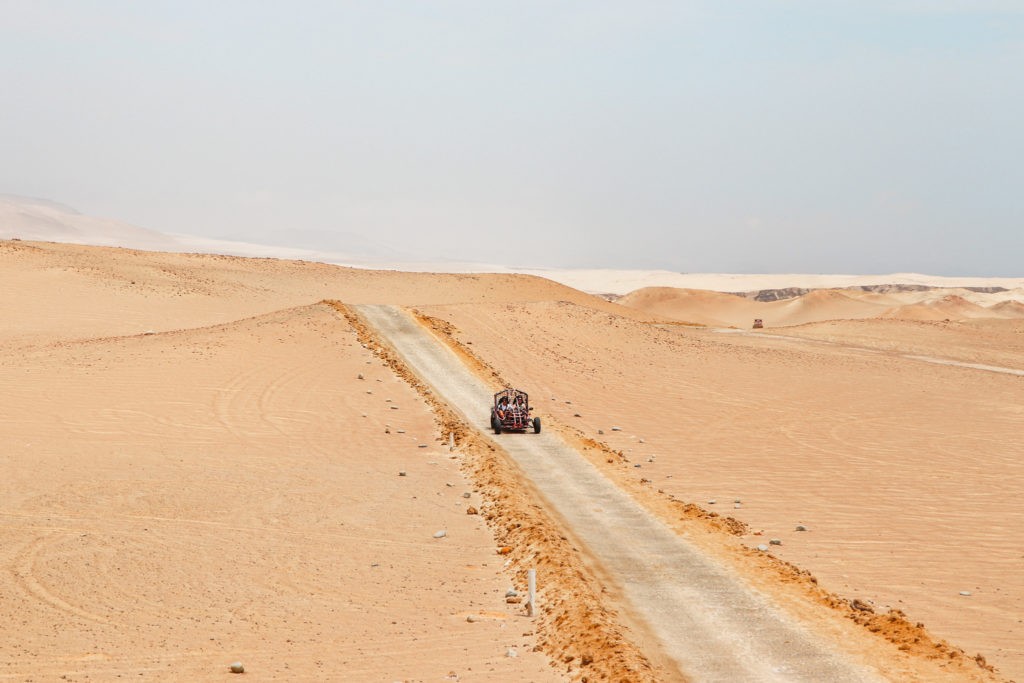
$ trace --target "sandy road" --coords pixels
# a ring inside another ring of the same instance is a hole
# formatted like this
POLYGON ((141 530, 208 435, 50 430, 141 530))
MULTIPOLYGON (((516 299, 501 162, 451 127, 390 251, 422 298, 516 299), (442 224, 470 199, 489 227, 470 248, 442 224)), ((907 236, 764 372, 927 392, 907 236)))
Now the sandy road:
MULTIPOLYGON (((732 572, 710 560, 642 508, 553 433, 498 436, 495 441, 510 455, 595 561, 618 586, 633 617, 643 622, 658 639, 663 654, 676 663, 683 674, 697 681, 868 681, 881 680, 872 670, 852 662, 781 611, 732 572)), ((446 402, 486 433, 491 390, 478 379, 451 352, 396 306, 356 306, 360 314, 390 343, 420 378, 431 385, 446 402)))

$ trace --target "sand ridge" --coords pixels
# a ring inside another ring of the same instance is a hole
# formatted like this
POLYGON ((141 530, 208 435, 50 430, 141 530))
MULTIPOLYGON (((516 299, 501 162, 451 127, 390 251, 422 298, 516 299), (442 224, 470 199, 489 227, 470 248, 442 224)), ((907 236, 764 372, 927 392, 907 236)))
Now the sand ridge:
MULTIPOLYGON (((977 392, 929 393, 947 399, 913 416, 938 433, 923 444, 900 437, 908 398, 899 391, 890 408, 878 398, 891 393, 885 378, 889 372, 910 372, 909 360, 895 364, 871 354, 777 348, 756 338, 736 340, 673 326, 647 326, 554 303, 495 307, 499 312, 459 306, 431 307, 423 312, 446 321, 457 336, 501 374, 541 388, 542 394, 572 397, 545 407, 556 420, 573 426, 628 458, 613 460, 642 491, 656 489, 683 501, 716 501, 758 533, 746 542, 755 545, 771 534, 784 542, 773 552, 822 578, 825 589, 881 607, 905 611, 911 623, 922 621, 945 638, 1012 670, 1020 655, 1010 634, 991 645, 992 608, 1003 628, 1012 633, 1018 589, 1006 583, 1006 573, 996 568, 1014 560, 1012 541, 998 534, 975 535, 988 518, 971 493, 1017 477, 1012 422, 1022 419, 1005 400, 1016 393, 1016 380, 960 372, 978 385, 977 392), (973 604, 957 594, 963 564, 943 568, 943 557, 962 544, 976 549, 970 571, 986 575, 980 596, 975 582, 970 599, 981 600, 969 621, 961 611, 973 604), (976 459, 990 464, 992 472, 970 468, 967 483, 959 471, 956 484, 927 489, 944 479, 937 467, 958 471, 958 442, 986 445, 976 459), (886 477, 885 494, 881 493, 872 460, 909 449, 910 458, 886 477), (960 411, 969 406, 972 435, 959 435, 942 416, 955 404, 960 411), (875 511, 843 495, 860 477, 875 511), (915 565, 914 575, 929 577, 918 589, 904 582, 907 565, 915 565), (951 502, 942 508, 955 521, 932 522, 947 515, 933 512, 933 496, 951 502), (514 347, 500 342, 515 329, 525 343, 514 347), (813 532, 792 532, 797 524, 811 524, 813 532), (919 477, 920 466, 936 473, 924 481, 919 477), (979 421, 991 405, 1000 411, 979 421), (945 597, 935 594, 945 580, 945 597), (878 543, 878 528, 889 529, 878 543), (733 497, 743 501, 732 510, 733 497)), ((924 387, 934 383, 944 371, 927 371, 924 387)), ((912 396, 917 382, 904 375, 904 390, 912 396)), ((1019 512, 1010 512, 1009 524, 1017 529, 1019 512)))
MULTIPOLYGON (((913 321, 877 318, 786 327, 785 335, 828 338, 837 343, 819 348, 787 339, 727 336, 679 325, 656 313, 624 307, 539 278, 510 275, 446 275, 357 270, 313 263, 0 241, 0 301, 7 317, 1 334, 3 545, 8 621, 22 626, 1 636, 0 674, 107 679, 120 672, 204 680, 223 676, 225 663, 242 657, 270 680, 348 673, 353 680, 458 676, 500 680, 557 680, 582 675, 582 649, 552 669, 548 655, 572 643, 519 624, 519 606, 504 602, 504 590, 523 578, 500 571, 505 561, 538 540, 492 502, 515 488, 512 476, 485 458, 464 469, 443 444, 448 424, 358 338, 358 332, 321 299, 414 306, 440 324, 496 376, 552 397, 543 413, 593 445, 589 456, 639 499, 659 488, 677 518, 724 525, 713 537, 729 536, 744 546, 778 536, 772 555, 799 568, 785 578, 812 571, 828 594, 843 596, 844 611, 884 631, 889 607, 926 624, 935 643, 949 642, 938 659, 912 640, 881 668, 894 680, 985 679, 974 652, 1013 677, 1020 677, 1019 628, 1005 616, 1019 612, 1024 589, 1014 578, 1013 537, 1024 525, 1012 492, 1019 479, 1019 385, 1015 379, 891 358, 894 353, 949 351, 963 360, 1013 367, 1021 339, 1016 320, 913 321), (735 497, 741 508, 710 518, 735 497), (854 598, 876 610, 872 616, 851 606, 854 598), (469 503, 485 514, 465 515, 469 503)), ((611 630, 620 628, 623 615, 597 610, 590 615, 611 630)), ((623 659, 640 632, 628 626, 615 646, 623 659)), ((699 539, 705 533, 683 525, 676 530, 699 539)))
POLYGON ((614 300, 623 306, 678 321, 705 326, 751 328, 755 319, 760 319, 767 328, 784 327, 831 320, 855 320, 873 318, 893 318, 903 320, 958 320, 991 318, 1024 319, 1024 291, 1016 289, 1003 292, 974 292, 964 289, 940 289, 896 291, 885 293, 852 289, 818 289, 780 300, 761 301, 751 297, 711 291, 658 287, 638 289, 614 300))

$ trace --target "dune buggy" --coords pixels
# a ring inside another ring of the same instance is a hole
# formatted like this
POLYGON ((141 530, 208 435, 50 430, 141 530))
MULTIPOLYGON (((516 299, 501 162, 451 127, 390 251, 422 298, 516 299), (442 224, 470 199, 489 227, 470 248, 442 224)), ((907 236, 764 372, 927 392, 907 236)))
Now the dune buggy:
POLYGON ((532 428, 534 433, 540 433, 541 429, 540 417, 530 417, 531 410, 527 393, 516 389, 509 388, 498 392, 494 396, 494 401, 491 411, 491 426, 495 434, 499 434, 503 431, 525 431, 532 428))

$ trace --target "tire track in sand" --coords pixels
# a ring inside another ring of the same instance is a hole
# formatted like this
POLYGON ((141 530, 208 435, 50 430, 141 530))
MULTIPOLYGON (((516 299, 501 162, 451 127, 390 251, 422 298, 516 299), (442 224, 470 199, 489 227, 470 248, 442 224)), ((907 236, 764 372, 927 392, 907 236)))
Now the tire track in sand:
POLYGON ((41 551, 53 541, 53 533, 47 533, 32 540, 15 558, 11 571, 16 583, 26 594, 30 595, 40 602, 59 611, 91 621, 103 624, 109 624, 109 620, 102 616, 71 604, 50 590, 38 579, 36 570, 37 558, 41 551))
MULTIPOLYGON (((788 616, 732 572, 709 559, 642 508, 554 434, 547 432, 537 435, 510 435, 497 442, 518 465, 603 569, 617 583, 634 617, 644 622, 658 638, 661 651, 697 681, 868 681, 881 680, 872 670, 849 661, 788 616)), ((472 424, 484 431, 491 390, 473 375, 452 352, 437 341, 400 308, 366 304, 356 309, 402 356, 411 369, 472 424)))

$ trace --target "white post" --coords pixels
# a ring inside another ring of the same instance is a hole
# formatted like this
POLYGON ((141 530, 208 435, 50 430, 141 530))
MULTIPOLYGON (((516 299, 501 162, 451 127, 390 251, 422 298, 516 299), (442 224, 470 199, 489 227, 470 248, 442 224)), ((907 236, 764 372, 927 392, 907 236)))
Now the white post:
POLYGON ((453 451, 455 447, 454 434, 454 432, 450 432, 449 445, 450 452, 451 451, 453 451))
POLYGON ((528 583, 528 597, 527 610, 528 616, 533 617, 536 612, 536 569, 528 569, 527 573, 528 583))

